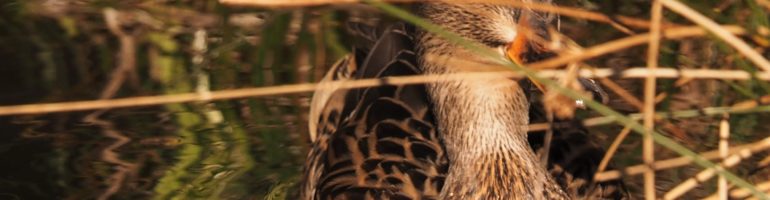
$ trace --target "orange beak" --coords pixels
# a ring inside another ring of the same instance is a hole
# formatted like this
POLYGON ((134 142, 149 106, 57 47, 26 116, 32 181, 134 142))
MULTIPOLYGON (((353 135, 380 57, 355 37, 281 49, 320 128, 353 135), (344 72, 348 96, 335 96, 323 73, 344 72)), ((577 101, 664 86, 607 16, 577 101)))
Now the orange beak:
MULTIPOLYGON (((508 58, 518 65, 523 66, 526 61, 522 60, 522 56, 527 54, 529 50, 529 44, 527 39, 526 34, 521 33, 516 36, 513 42, 510 43, 507 48, 505 53, 508 58)), ((545 94, 546 90, 540 83, 530 78, 530 80, 539 90, 545 94)))

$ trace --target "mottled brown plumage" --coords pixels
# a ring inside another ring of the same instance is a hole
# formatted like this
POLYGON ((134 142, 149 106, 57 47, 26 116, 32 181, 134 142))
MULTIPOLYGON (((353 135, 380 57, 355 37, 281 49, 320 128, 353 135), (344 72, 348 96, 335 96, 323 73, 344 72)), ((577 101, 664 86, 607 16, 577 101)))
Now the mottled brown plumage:
MULTIPOLYGON (((510 199, 514 197, 529 199, 562 199, 568 197, 541 165, 527 144, 527 126, 529 122, 527 111, 529 106, 526 97, 516 81, 503 77, 480 80, 467 80, 427 84, 427 92, 432 102, 438 131, 442 137, 447 156, 450 161, 449 171, 439 199, 510 199)), ((519 35, 519 18, 533 13, 509 7, 479 4, 454 4, 436 3, 423 5, 420 10, 421 15, 430 21, 466 38, 496 49, 506 49, 519 35)), ((426 74, 458 73, 476 69, 470 67, 456 65, 449 60, 427 60, 429 55, 449 57, 459 57, 469 60, 483 62, 488 60, 429 32, 419 32, 417 38, 418 62, 426 74)))
MULTIPOLYGON (((310 121, 313 148, 309 154, 300 195, 302 199, 566 199, 580 195, 565 193, 566 186, 555 180, 547 169, 540 164, 532 149, 527 133, 530 105, 524 91, 515 80, 501 77, 482 80, 468 80, 417 85, 386 86, 351 90, 338 90, 332 85, 326 85, 314 95, 310 121)), ((476 55, 439 37, 408 25, 397 23, 380 34, 372 28, 354 26, 354 30, 366 43, 355 49, 353 54, 336 64, 326 76, 324 80, 345 80, 421 74, 440 74, 475 70, 473 66, 459 66, 448 60, 427 59, 431 57, 456 57, 483 62, 485 58, 476 55)), ((544 37, 544 28, 551 20, 550 16, 503 6, 479 4, 424 3, 416 11, 428 20, 464 37, 496 49, 507 49, 520 35, 521 19, 527 19, 526 27, 544 37)), ((540 51, 529 51, 515 59, 528 61, 543 57, 540 51)))

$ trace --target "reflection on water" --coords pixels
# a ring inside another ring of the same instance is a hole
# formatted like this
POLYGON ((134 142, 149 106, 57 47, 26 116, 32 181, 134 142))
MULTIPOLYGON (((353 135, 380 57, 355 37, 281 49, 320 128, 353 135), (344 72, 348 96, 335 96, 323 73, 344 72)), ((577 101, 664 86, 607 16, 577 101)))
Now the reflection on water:
MULTIPOLYGON (((0 70, 0 105, 10 105, 99 99, 112 83, 117 86, 108 97, 124 97, 159 95, 312 82, 319 79, 328 65, 345 53, 346 45, 338 42, 341 18, 335 11, 289 10, 271 11, 225 8, 213 0, 187 1, 72 1, 13 0, 0 6, 0 58, 4 63, 0 70)), ((199 199, 262 199, 269 195, 280 198, 292 194, 308 147, 306 112, 310 93, 223 101, 171 104, 148 107, 21 116, 0 117, 0 199, 199 199)))
POLYGON ((53 197, 64 197, 74 199, 91 199, 106 195, 129 199, 140 198, 166 199, 170 198, 211 197, 226 199, 242 199, 248 197, 258 197, 272 192, 285 192, 289 189, 272 191, 276 186, 289 187, 296 181, 304 156, 304 130, 294 113, 256 114, 243 107, 249 103, 266 103, 262 100, 241 100, 205 106, 191 105, 170 105, 163 107, 113 110, 106 112, 93 119, 86 119, 94 113, 71 113, 47 116, 3 118, 3 133, 0 142, 0 170, 7 174, 0 177, 1 193, 24 199, 43 199, 53 197), (182 109, 193 109, 202 108, 203 112, 186 112, 182 109), (172 109, 179 109, 179 112, 168 112, 172 109))

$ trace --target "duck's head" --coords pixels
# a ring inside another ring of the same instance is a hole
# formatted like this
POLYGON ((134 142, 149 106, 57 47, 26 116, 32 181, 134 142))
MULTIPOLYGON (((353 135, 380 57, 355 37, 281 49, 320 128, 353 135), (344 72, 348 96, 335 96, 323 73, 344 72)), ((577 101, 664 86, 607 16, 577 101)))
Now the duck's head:
MULTIPOLYGON (((542 41, 548 39, 547 26, 556 18, 546 13, 537 13, 530 10, 505 5, 470 3, 425 3, 418 8, 420 14, 431 22, 466 39, 474 41, 496 50, 503 56, 505 56, 519 64, 535 61, 533 55, 540 55, 547 53, 543 47, 534 42, 536 38, 542 41)), ((439 42, 423 41, 423 48, 431 50, 435 53, 447 53, 454 52, 456 47, 439 42)), ((551 0, 533 0, 539 3, 547 3, 551 0)))
MULTIPOLYGON (((421 16, 433 23, 466 39, 476 42, 494 50, 517 64, 522 65, 543 60, 554 56, 555 54, 546 48, 545 44, 550 39, 549 26, 553 25, 559 19, 553 14, 538 12, 525 8, 509 6, 502 4, 458 3, 451 3, 435 2, 422 4, 418 10, 421 16)), ((475 56, 458 55, 458 46, 450 44, 436 36, 431 35, 420 39, 418 44, 422 50, 429 53, 466 58, 475 56)), ((580 78, 579 82, 585 90, 592 93, 594 99, 606 104, 608 100, 606 92, 593 80, 580 78)), ((545 92, 545 88, 538 82, 526 79, 530 92, 545 92)), ((552 0, 520 0, 518 1, 545 4, 549 4, 552 0)), ((583 102, 579 99, 576 103, 578 107, 583 107, 583 102)), ((439 71, 444 71, 447 66, 443 65, 439 71)), ((461 71, 451 69, 447 71, 461 71)))

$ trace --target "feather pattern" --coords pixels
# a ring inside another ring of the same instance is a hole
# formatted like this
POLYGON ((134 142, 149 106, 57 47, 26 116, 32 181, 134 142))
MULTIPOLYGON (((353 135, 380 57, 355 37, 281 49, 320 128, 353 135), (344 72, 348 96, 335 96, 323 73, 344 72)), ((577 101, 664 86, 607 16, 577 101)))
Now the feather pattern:
MULTIPOLYGON (((316 199, 436 199, 442 187, 447 172, 448 162, 439 137, 435 129, 435 123, 423 85, 407 85, 405 86, 387 86, 339 91, 335 91, 325 103, 324 109, 310 120, 318 120, 316 145, 308 156, 309 163, 306 169, 306 175, 301 196, 316 199)), ((419 68, 414 65, 415 55, 412 50, 412 27, 402 24, 397 24, 388 29, 372 47, 371 51, 356 49, 353 54, 334 66, 327 77, 333 80, 356 79, 419 74, 419 68)))
MULTIPOLYGON (((576 179, 563 179, 584 171, 562 170, 557 173, 553 169, 580 166, 563 158, 584 155, 583 151, 574 152, 570 149, 551 151, 553 160, 547 170, 541 166, 532 149, 541 147, 543 143, 525 133, 531 116, 527 110, 538 109, 539 104, 530 104, 526 94, 530 92, 513 80, 502 79, 462 81, 421 85, 393 85, 383 82, 385 86, 357 89, 341 90, 333 85, 321 85, 313 97, 310 118, 311 138, 314 144, 308 156, 300 192, 301 199, 563 199, 584 197, 604 188, 591 183, 578 185, 577 191, 570 188, 576 179)), ((350 30, 368 44, 359 46, 347 57, 334 65, 323 80, 327 81, 348 80, 434 73, 450 73, 459 71, 441 63, 426 61, 424 55, 472 56, 472 54, 433 35, 402 23, 396 23, 383 31, 361 24, 350 24, 350 30)), ((431 3, 418 8, 423 16, 467 38, 493 47, 503 45, 515 37, 517 19, 528 12, 491 5, 462 5, 431 3), (468 23, 463 20, 471 20, 490 23, 468 23), (500 30, 500 26, 513 28, 500 30)), ((570 139, 564 139, 568 147, 579 146, 570 139)), ((540 59, 544 54, 523 56, 540 59)))

